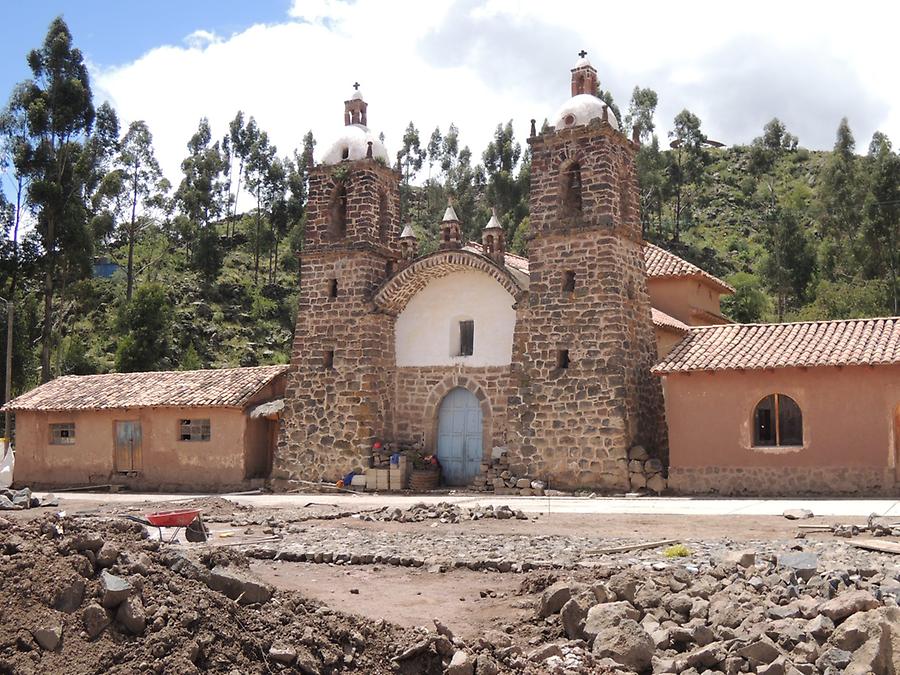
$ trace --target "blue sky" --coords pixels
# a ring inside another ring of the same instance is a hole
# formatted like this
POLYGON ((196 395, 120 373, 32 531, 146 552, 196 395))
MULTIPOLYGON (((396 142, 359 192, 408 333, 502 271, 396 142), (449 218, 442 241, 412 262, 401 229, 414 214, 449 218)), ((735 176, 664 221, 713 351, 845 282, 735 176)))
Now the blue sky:
POLYGON ((0 51, 0 102, 6 99, 13 85, 29 75, 24 56, 41 43, 50 20, 62 13, 90 66, 96 105, 107 99, 117 109, 123 128, 136 119, 148 123, 164 173, 177 186, 186 144, 202 116, 208 118, 215 137, 223 136, 238 109, 254 117, 283 155, 290 155, 310 129, 317 139, 316 156, 321 157, 341 131, 344 105, 354 81, 362 82, 370 127, 385 134, 388 152, 395 154, 408 122, 414 121, 424 142, 436 126, 445 131, 452 121, 460 129, 460 138, 478 159, 498 124, 511 120, 520 141, 527 136, 530 118, 550 120, 569 96, 569 71, 581 49, 586 49, 604 87, 624 110, 635 85, 658 91, 657 130, 664 144, 674 116, 685 107, 699 116, 708 135, 728 145, 750 142, 775 115, 807 148, 830 149, 841 117, 848 116, 859 150, 864 152, 874 131, 883 131, 900 147, 900 89, 897 85, 896 25, 900 24, 900 4, 858 0, 851 6, 837 0, 821 0, 811 12, 809 3, 757 0, 752 4, 702 0, 684 0, 675 13, 669 0, 647 0, 637 9, 629 3, 600 3, 595 0, 315 0, 3 0, 0 51))
POLYGON ((111 66, 135 60, 154 47, 165 44, 179 44, 189 34, 197 30, 205 30, 222 35, 237 33, 256 23, 269 23, 284 19, 291 5, 291 0, 146 0, 59 0, 52 2, 45 0, 5 0, 3 10, 3 38, 0 42, 0 96, 6 96, 14 84, 28 77, 30 72, 24 59, 28 51, 40 45, 52 20, 59 15, 63 16, 76 39, 76 44, 91 62, 100 66, 111 66))

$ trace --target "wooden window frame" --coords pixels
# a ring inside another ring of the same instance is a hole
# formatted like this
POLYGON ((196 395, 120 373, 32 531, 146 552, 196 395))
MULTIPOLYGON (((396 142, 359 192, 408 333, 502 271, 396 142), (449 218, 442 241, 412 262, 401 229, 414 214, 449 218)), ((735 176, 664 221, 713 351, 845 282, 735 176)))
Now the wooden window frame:
POLYGON ((76 442, 76 426, 74 422, 65 422, 61 423, 49 423, 49 445, 74 445, 76 442), (65 434, 61 433, 65 430, 65 434))
POLYGON ((179 424, 179 441, 184 442, 209 442, 211 439, 211 423, 209 418, 181 418, 179 424))
POLYGON ((777 393, 773 393, 765 396, 756 403, 753 410, 751 447, 756 448, 794 448, 803 447, 804 430, 802 409, 795 399, 785 394, 777 393), (800 443, 782 443, 781 422, 781 397, 788 398, 795 405, 800 414, 800 443), (769 444, 756 442, 758 435, 758 414, 760 406, 771 397, 773 399, 772 414, 772 423, 774 434, 774 442, 769 444))

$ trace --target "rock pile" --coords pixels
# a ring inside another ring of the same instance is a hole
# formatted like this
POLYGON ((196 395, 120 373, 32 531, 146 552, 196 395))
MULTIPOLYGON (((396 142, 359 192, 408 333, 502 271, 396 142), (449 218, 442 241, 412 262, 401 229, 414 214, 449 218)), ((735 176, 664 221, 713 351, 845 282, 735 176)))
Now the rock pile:
POLYGON ((396 673, 442 673, 442 658, 429 651, 407 658, 399 669, 389 663, 419 638, 419 633, 384 622, 367 621, 342 614, 289 592, 277 592, 248 573, 246 558, 228 549, 210 549, 200 558, 193 558, 176 546, 168 547, 147 538, 146 529, 128 520, 78 519, 49 515, 18 525, 0 518, 0 673, 64 673, 262 673, 266 672, 333 673, 347 670, 384 675, 396 673))
POLYGON ((0 510, 17 510, 42 507, 58 506, 58 501, 52 494, 48 494, 42 499, 32 494, 30 488, 24 488, 16 490, 5 488, 0 489, 0 510))
POLYGON ((422 522, 428 520, 437 520, 443 524, 457 523, 468 520, 475 521, 487 518, 492 518, 500 520, 509 519, 527 520, 527 516, 520 510, 514 510, 506 505, 495 507, 491 505, 472 509, 464 508, 445 502, 434 504, 417 503, 405 510, 385 507, 375 512, 361 515, 360 520, 368 521, 422 522))
POLYGON ((706 572, 685 565, 660 571, 608 570, 589 581, 557 581, 541 592, 533 620, 548 642, 528 659, 549 673, 597 672, 565 666, 562 655, 576 647, 591 653, 594 668, 643 673, 725 673, 729 675, 746 672, 785 675, 900 672, 900 652, 892 646, 900 642, 900 582, 895 571, 820 569, 816 555, 800 551, 760 560, 752 551, 733 551, 706 572), (549 645, 558 645, 560 653, 549 654, 549 645))
POLYGON ((544 481, 533 479, 526 476, 514 476, 509 469, 510 465, 506 448, 493 448, 491 458, 488 463, 482 463, 480 469, 473 482, 472 489, 479 491, 492 492, 498 495, 511 495, 542 496, 547 486, 544 481))
POLYGON ((660 494, 667 488, 667 482, 663 474, 663 463, 657 458, 651 458, 643 446, 635 445, 628 451, 628 465, 630 486, 633 491, 646 489, 656 494, 660 494))

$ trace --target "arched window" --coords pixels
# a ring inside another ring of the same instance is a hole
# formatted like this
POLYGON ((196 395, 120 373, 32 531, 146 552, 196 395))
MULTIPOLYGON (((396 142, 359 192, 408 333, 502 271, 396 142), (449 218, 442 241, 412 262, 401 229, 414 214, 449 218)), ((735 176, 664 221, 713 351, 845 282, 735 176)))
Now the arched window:
POLYGON ((335 187, 330 206, 329 234, 334 238, 341 238, 346 235, 347 215, 347 193, 346 186, 342 181, 335 187))
POLYGON ((759 402, 754 411, 753 426, 753 446, 803 446, 803 436, 802 413, 797 403, 787 395, 775 393, 766 397, 759 402))
POLYGON ((582 183, 581 170, 580 166, 577 162, 573 162, 563 171, 561 176, 562 186, 561 204, 563 215, 568 216, 574 215, 580 213, 582 209, 582 183))

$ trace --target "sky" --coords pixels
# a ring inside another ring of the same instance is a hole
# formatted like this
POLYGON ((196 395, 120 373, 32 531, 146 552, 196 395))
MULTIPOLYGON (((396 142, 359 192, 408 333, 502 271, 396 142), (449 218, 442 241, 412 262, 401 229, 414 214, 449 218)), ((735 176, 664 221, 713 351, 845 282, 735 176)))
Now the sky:
POLYGON ((413 120, 425 144, 435 126, 458 125, 461 140, 479 157, 498 123, 512 120, 519 141, 528 136, 529 120, 550 118, 569 96, 569 71, 584 48, 602 83, 624 111, 635 85, 658 91, 657 131, 664 139, 675 115, 685 107, 698 115, 708 136, 729 145, 749 142, 777 115, 808 149, 831 148, 840 118, 847 116, 861 152, 878 129, 900 145, 900 77, 896 73, 899 2, 668 2, 618 3, 517 0, 159 0, 117 0, 0 0, 3 22, 0 44, 0 97, 29 74, 24 56, 41 43, 51 19, 62 14, 89 65, 96 104, 107 99, 117 110, 124 126, 140 118, 148 123, 164 173, 177 185, 187 142, 202 116, 208 117, 215 136, 222 137, 238 109, 254 117, 284 155, 291 155, 309 129, 317 139, 316 156, 321 157, 343 123, 343 103, 358 80, 367 102, 369 127, 385 134, 389 153, 396 154, 406 125, 413 120))

